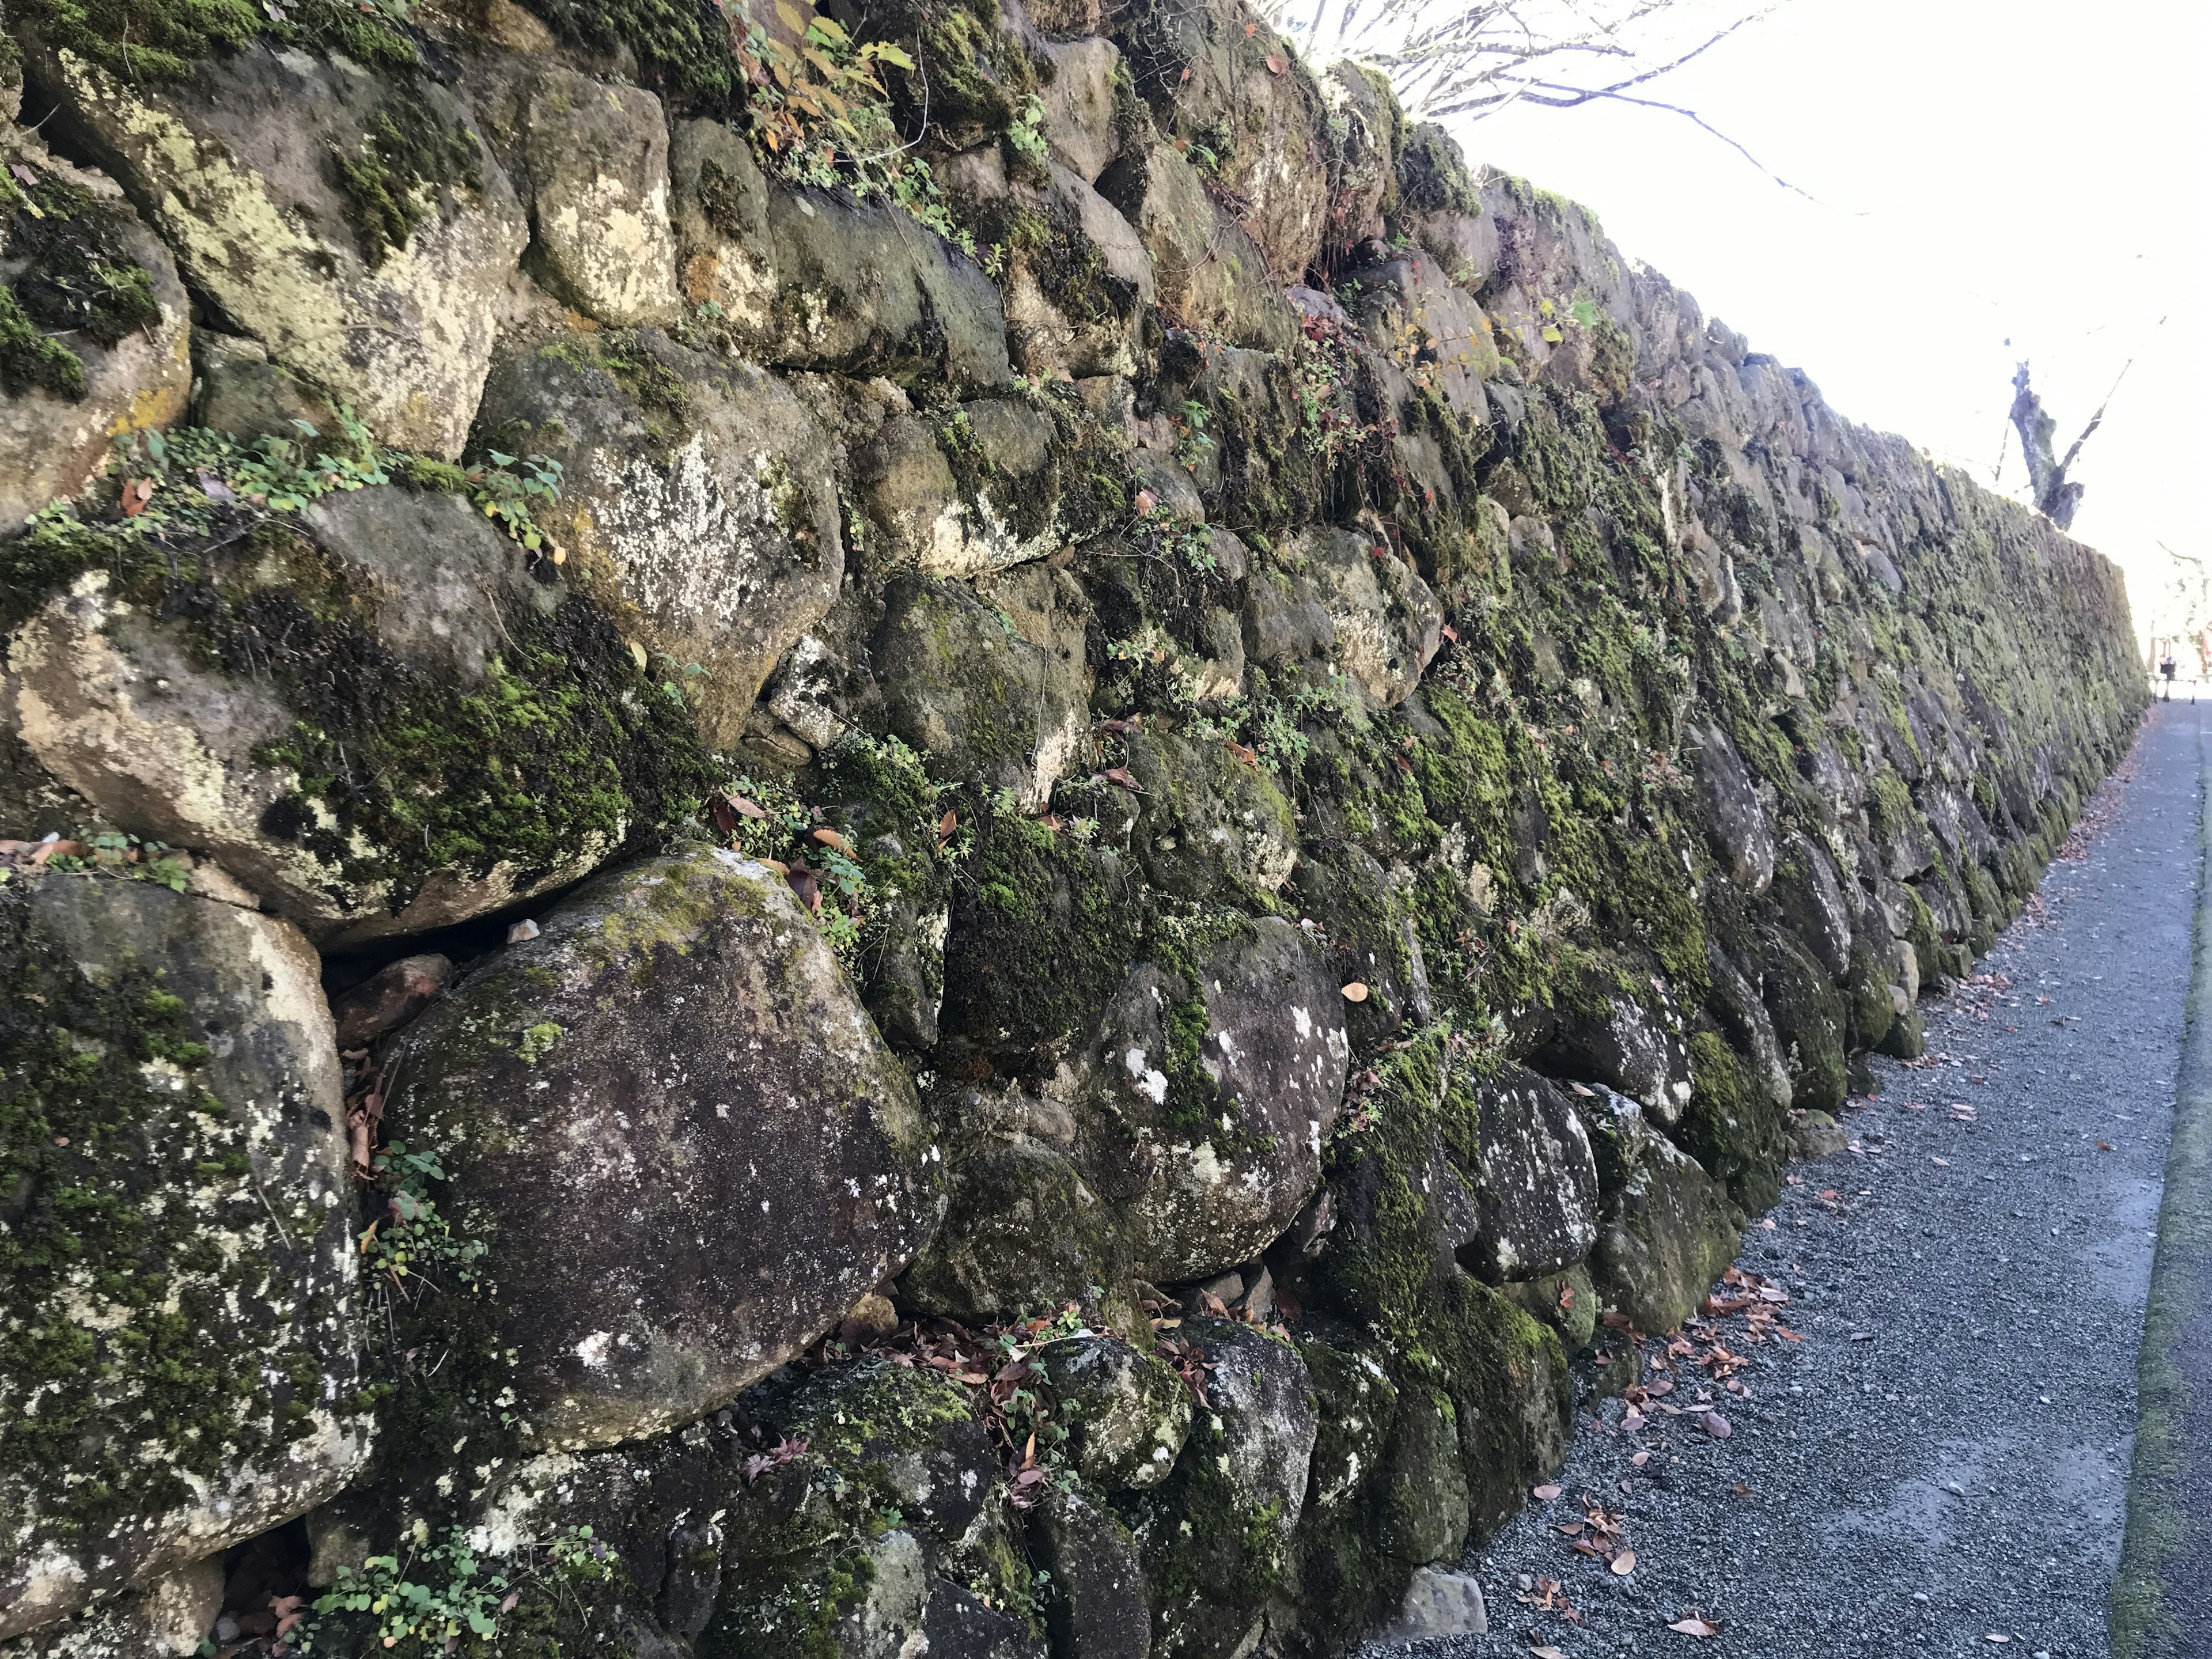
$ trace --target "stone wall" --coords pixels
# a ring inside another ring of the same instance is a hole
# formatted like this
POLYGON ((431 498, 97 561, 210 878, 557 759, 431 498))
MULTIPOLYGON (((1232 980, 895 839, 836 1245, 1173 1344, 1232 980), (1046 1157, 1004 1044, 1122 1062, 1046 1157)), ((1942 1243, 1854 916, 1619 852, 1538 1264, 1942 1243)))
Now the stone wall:
POLYGON ((0 40, 0 1637, 11 1654, 388 1652, 1213 1659, 1332 1651, 1396 1616, 1560 1460, 1573 1406, 1694 1309, 1792 1158, 1821 1152, 1867 1054, 1920 1052, 1919 999, 1962 975, 2023 903, 2145 701, 2120 577, 2104 558, 1892 437, 1854 427, 1560 199, 1467 163, 1361 70, 1315 74, 1233 0, 903 0, 882 11, 642 4, 15 0, 0 40))

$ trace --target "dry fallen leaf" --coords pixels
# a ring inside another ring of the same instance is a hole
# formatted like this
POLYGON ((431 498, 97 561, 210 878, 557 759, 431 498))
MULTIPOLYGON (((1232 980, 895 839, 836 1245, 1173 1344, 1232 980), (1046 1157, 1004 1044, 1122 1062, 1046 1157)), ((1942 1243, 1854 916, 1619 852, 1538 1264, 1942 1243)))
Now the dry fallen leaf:
POLYGON ((1287 73, 1288 65, 1286 58, 1279 53, 1271 53, 1265 58, 1266 65, 1272 74, 1279 76, 1287 73))
POLYGON ((948 810, 939 822, 937 828, 937 837, 940 847, 951 838, 957 830, 958 824, 956 811, 948 810))
POLYGON ((1547 1645, 1534 1646, 1529 1650, 1534 1659, 1568 1659, 1562 1650, 1553 1646, 1547 1645))
POLYGON ((1635 1552, 1632 1549, 1623 1549, 1614 1555, 1609 1565, 1611 1572, 1617 1577, 1626 1577, 1634 1570, 1637 1559, 1635 1552))
POLYGON ((1698 1638, 1708 1638, 1722 1633, 1718 1624, 1693 1614, 1671 1623, 1667 1626, 1669 1630, 1698 1638))
POLYGON ((1536 1486, 1533 1490, 1533 1497, 1539 1501, 1549 1502, 1561 1497, 1562 1488, 1555 1483, 1536 1486))
POLYGON ((1648 1462, 1652 1455, 1649 1449, 1637 1451, 1629 1460, 1632 1466, 1640 1468, 1648 1462))
POLYGON ((1352 981, 1342 986, 1342 994, 1346 1001, 1355 1004, 1364 1003, 1369 997, 1369 988, 1364 982, 1352 981))
POLYGON ((1732 1430, 1728 1419, 1718 1412, 1708 1411, 1704 1417, 1702 1425, 1708 1435, 1716 1440, 1724 1440, 1730 1437, 1732 1430))
POLYGON ((843 836, 836 830, 825 827, 814 830, 811 833, 814 840, 839 852, 852 855, 854 849, 843 836))

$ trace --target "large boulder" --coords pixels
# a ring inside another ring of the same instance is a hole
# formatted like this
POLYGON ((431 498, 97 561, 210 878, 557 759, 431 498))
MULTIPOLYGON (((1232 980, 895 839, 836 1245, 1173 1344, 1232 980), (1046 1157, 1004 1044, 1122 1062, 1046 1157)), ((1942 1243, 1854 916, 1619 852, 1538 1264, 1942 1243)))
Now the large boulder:
POLYGON ((1073 375, 1132 374, 1138 369, 1146 319, 1158 295, 1152 258, 1134 228, 1081 173, 1054 161, 1046 191, 1019 192, 1046 228, 1045 240, 1015 263, 1006 279, 1006 318, 1018 358, 1027 373, 1047 377, 1061 369, 1073 375))
POLYGON ((1158 1284, 1194 1279, 1250 1261, 1287 1229, 1320 1178, 1322 1150, 1339 1113, 1350 1056, 1341 992, 1306 933, 1276 917, 1231 924, 1211 944, 1172 963, 1141 963, 1109 1003, 1087 1059, 1088 1079, 1077 1103, 1077 1123, 1103 1188, 1121 1204, 1121 1229, 1135 1272, 1158 1284))
POLYGON ((516 1355, 513 1382, 546 1447, 603 1445, 650 1435, 713 1410, 830 1329, 862 1293, 904 1266, 939 1218, 933 1150, 907 1076, 882 1042, 823 940, 780 875, 734 853, 700 846, 602 876, 539 919, 539 935, 508 950, 408 1030, 390 1114, 408 1139, 438 1149, 452 1182, 448 1205, 469 1233, 489 1239, 487 1314, 516 1355))
POLYGON ((634 824, 659 817, 677 788, 700 793, 684 711, 655 693, 600 611, 456 497, 388 486, 329 495, 295 520, 276 520, 250 541, 230 536, 200 557, 198 581, 168 583, 131 556, 131 544, 79 538, 62 550, 97 564, 48 599, 12 638, 9 664, 17 736, 38 761, 123 829, 210 854, 271 907, 325 942, 443 927, 579 878, 623 842, 634 824))
POLYGON ((76 495, 106 466, 116 439, 167 426, 183 415, 191 381, 188 301, 172 258, 105 175, 54 159, 28 131, 0 124, 0 155, 19 200, 0 223, 0 332, 9 339, 0 374, 0 534, 57 499, 76 495))
POLYGON ((1442 644, 1443 608, 1426 583, 1409 564, 1366 532, 1319 526, 1297 532, 1283 543, 1282 562, 1298 574, 1292 583, 1294 599, 1311 599, 1333 623, 1334 659, 1366 696, 1382 707, 1395 707, 1411 695, 1442 644))
POLYGON ((371 72, 343 56, 318 57, 258 42, 203 60, 185 81, 129 82, 67 49, 33 40, 27 68, 58 111, 58 125, 118 179, 176 256, 187 280, 236 326, 266 344, 274 360, 318 381, 356 410, 385 442, 450 459, 460 453, 489 363, 498 311, 528 234, 523 208, 459 104, 432 77, 411 71, 371 72))
POLYGON ((1252 1328, 1220 1320, 1185 1320, 1179 1338, 1208 1361, 1206 1411, 1200 1414, 1174 1478, 1141 1503, 1137 1534, 1153 1601, 1153 1651, 1163 1656, 1227 1656, 1256 1623, 1257 1604, 1292 1565, 1291 1541, 1304 1514, 1319 1423, 1311 1380, 1298 1352, 1252 1328))
POLYGON ((0 1243, 0 1638, 30 1629, 288 1521, 345 1487, 368 1453, 368 1421, 356 1408, 359 1291, 338 1057, 314 951, 287 922, 149 881, 46 873, 0 886, 0 1122, 6 1124, 0 1243))
POLYGON ((678 124, 671 143, 671 171, 684 296, 695 306, 712 301, 723 314, 733 347, 748 357, 780 367, 833 369, 901 380, 941 380, 958 387, 996 388, 1011 376, 1000 292, 971 259, 899 207, 886 202, 855 203, 840 193, 790 187, 763 177, 744 137, 724 123, 693 119, 678 124))
POLYGON ((542 276, 558 296, 591 317, 616 325, 672 322, 679 311, 675 235, 669 216, 668 131, 659 100, 642 88, 601 82, 561 64, 525 58, 529 71, 505 82, 479 108, 528 202, 542 276))
POLYGON ((1134 837, 1139 857, 1154 884, 1185 898, 1231 900, 1241 891, 1273 893, 1281 889, 1297 865, 1298 848, 1296 820, 1287 799, 1260 766, 1235 757, 1224 744, 1157 729, 1127 736, 1128 769, 1145 793, 1134 837))
POLYGON ((540 453, 562 463, 562 501, 549 515, 571 556, 611 577, 627 623, 669 664, 659 675, 689 689, 702 738, 712 748, 734 748, 757 693, 781 658, 830 607, 845 571, 831 450, 812 417, 777 378, 756 367, 688 349, 652 329, 629 335, 578 334, 502 355, 485 389, 479 428, 492 444, 519 453, 540 453))
POLYGON ((1462 419, 1480 424, 1489 418, 1482 383, 1498 376, 1501 362, 1488 316, 1467 291, 1445 277, 1434 258, 1401 257, 1362 271, 1352 281, 1357 312, 1366 334, 1415 377, 1429 382, 1462 419))
POLYGON ((1592 991, 1585 1002, 1558 1010, 1553 1034, 1536 1058, 1539 1066, 1559 1075, 1606 1085, 1634 1097, 1661 1124, 1677 1122, 1692 1092, 1692 1070, 1683 1018, 1676 1002, 1656 977, 1648 999, 1633 998, 1618 990, 1592 991))
POLYGON ((1765 892, 1774 878, 1778 859, 1775 833, 1750 775, 1729 737, 1716 724, 1686 733, 1695 760, 1695 769, 1706 830, 1730 878, 1753 895, 1765 892))

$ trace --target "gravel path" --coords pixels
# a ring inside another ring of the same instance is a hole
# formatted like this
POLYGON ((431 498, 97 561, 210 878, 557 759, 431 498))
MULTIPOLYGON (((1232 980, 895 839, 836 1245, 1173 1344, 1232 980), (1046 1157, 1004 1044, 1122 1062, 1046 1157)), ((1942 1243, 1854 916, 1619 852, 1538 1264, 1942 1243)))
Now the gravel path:
POLYGON ((1571 1656, 1664 1653, 1768 1659, 2006 1654, 2076 1659, 2107 1654, 2106 1600, 2119 1552, 2136 1401, 2136 1370, 2191 963, 2203 709, 2163 706, 2032 905, 1959 995, 1927 1007, 1929 1056, 1911 1065, 1875 1061, 1881 1091, 1845 1115, 1855 1150, 1796 1169, 1780 1206, 1749 1231, 1739 1267, 1789 1291, 1771 1314, 1803 1340, 1748 1340, 1745 1313, 1713 1321, 1720 1344, 1748 1361, 1730 1395, 1699 1364, 1713 1339, 1696 1340, 1642 1429, 1625 1427, 1623 1400, 1582 1410, 1560 1498, 1539 1501, 1468 1565, 1489 1595, 1492 1634, 1420 1644, 1428 1659, 1524 1654, 1544 1644, 1571 1656), (1592 1503, 1615 1515, 1636 1565, 1620 1577, 1559 1532, 1592 1503), (1698 1429, 1706 1387, 1732 1431, 1723 1441, 1698 1429), (1667 1628, 1692 1613, 1722 1626, 1705 1641, 1667 1628), (1534 1606, 1553 1579, 1580 1622, 1534 1606))

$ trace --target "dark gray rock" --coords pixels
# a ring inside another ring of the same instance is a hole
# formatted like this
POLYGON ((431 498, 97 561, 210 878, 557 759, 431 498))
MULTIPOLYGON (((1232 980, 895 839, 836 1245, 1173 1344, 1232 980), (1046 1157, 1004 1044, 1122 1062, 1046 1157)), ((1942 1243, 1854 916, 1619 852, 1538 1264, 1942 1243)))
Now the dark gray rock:
POLYGON ((1695 746, 1696 772, 1707 831, 1733 880, 1751 893, 1763 893, 1773 879, 1778 859, 1773 830, 1747 771, 1729 738, 1716 726, 1710 725, 1689 735, 1695 746))
POLYGON ((1063 592, 1053 573, 1037 572, 1030 610, 1038 641, 1025 637, 1005 609, 988 604, 973 589, 959 582, 905 576, 890 584, 872 653, 893 731, 948 775, 1010 791, 1023 812, 1040 812, 1050 800, 1053 786, 1071 769, 1088 732, 1090 674, 1084 652, 1080 592, 1063 592))
POLYGON ((733 345, 762 363, 911 380, 925 374, 963 388, 997 389, 1012 374, 999 290, 967 257, 900 208, 882 201, 858 204, 837 193, 792 187, 763 178, 744 138, 721 123, 691 119, 677 125, 671 147, 671 180, 684 297, 695 305, 712 299, 725 315, 733 345))
POLYGON ((1168 1366, 1114 1337, 1091 1336, 1054 1342, 1036 1356, 1070 1422, 1071 1449, 1079 1474, 1105 1492, 1147 1489, 1165 1481, 1189 1431, 1193 1402, 1190 1390, 1168 1366))
POLYGON ((1472 1084, 1479 1115, 1481 1158, 1477 1197, 1480 1216, 1479 1232, 1456 1252, 1462 1264, 1489 1283, 1530 1279, 1560 1271, 1586 1256, 1596 1237, 1597 1176, 1587 1132, 1565 1093, 1541 1076, 1517 1070, 1472 1084))
POLYGON ((1739 1230, 1725 1191, 1698 1164, 1647 1124, 1638 1103, 1611 1091, 1601 1091, 1579 1104, 1595 1149, 1606 1204, 1590 1264, 1595 1285, 1606 1306, 1623 1312, 1643 1333, 1659 1334, 1674 1329, 1696 1309, 1714 1279, 1735 1255, 1739 1230))
POLYGON ((1147 1659, 1152 1649, 1152 1615, 1136 1545, 1121 1520, 1103 1502, 1080 1488, 1051 1491, 1031 1513, 1029 1532, 1033 1554, 1052 1578, 1046 1613, 1056 1654, 1066 1659, 1147 1659))
POLYGON ((1157 1284, 1183 1282, 1253 1260, 1291 1224, 1319 1180, 1322 1147, 1340 1110, 1350 1054, 1340 988, 1328 978, 1322 955, 1301 930, 1275 917, 1241 924, 1176 971, 1148 962, 1135 969, 1109 1004, 1087 1058, 1088 1079, 1076 1102, 1079 1133, 1108 1196, 1116 1200, 1134 1272, 1157 1284), (1196 1054, 1179 1059, 1170 1027, 1200 1030, 1196 1054))
POLYGON ((0 1638, 15 1635, 179 1568, 303 1513, 347 1486, 368 1456, 372 1425, 350 1407, 358 1377, 358 1272, 339 1066, 314 951, 288 922, 152 883, 57 873, 21 875, 0 890, 0 963, 15 1012, 0 1039, 0 1066, 35 1145, 14 1151, 14 1188, 0 1206, 12 1248, 0 1357, 0 1510, 10 1517, 0 1554, 0 1638))
POLYGON ((1537 1065, 1561 1075, 1604 1085, 1635 1097, 1660 1123, 1677 1122, 1692 1094, 1691 1068, 1681 1015, 1670 994, 1655 979, 1648 1001, 1616 992, 1601 993, 1592 1007, 1566 1007, 1559 1012, 1555 1031, 1537 1057, 1537 1065))
POLYGON ((540 918, 540 936, 508 948, 407 1031, 388 1120, 406 1137, 441 1149, 459 1224, 492 1241, 483 1265, 504 1344, 518 1350, 514 1383, 544 1446, 613 1444, 677 1426, 724 1401, 830 1329, 859 1296, 903 1266, 935 1227, 942 1205, 933 1152, 909 1082, 860 1007, 823 940, 780 875, 731 852, 697 847, 603 876, 540 918))

